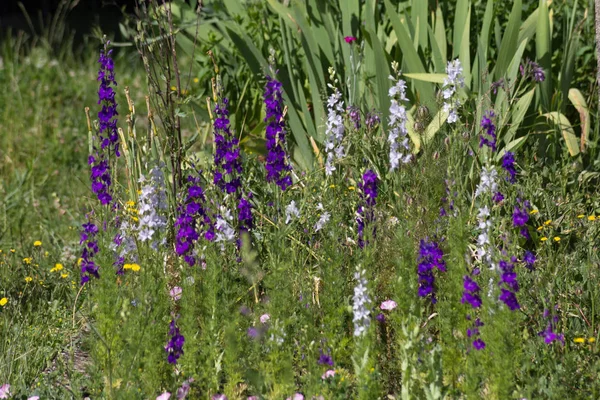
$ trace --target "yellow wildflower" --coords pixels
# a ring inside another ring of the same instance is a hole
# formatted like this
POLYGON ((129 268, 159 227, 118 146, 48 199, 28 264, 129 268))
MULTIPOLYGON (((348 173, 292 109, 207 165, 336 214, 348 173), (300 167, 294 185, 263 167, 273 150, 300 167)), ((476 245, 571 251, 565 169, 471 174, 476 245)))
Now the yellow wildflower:
POLYGON ((61 273, 61 278, 65 279, 66 278, 70 275, 67 273, 63 273, 62 275, 61 273))
POLYGON ((541 231, 543 228, 543 226, 539 226, 537 229, 537 231, 541 231))
POLYGON ((25 281, 28 283, 32 281, 33 279, 32 277, 28 276, 26 278, 25 276, 25 281))
POLYGON ((11 254, 12 253, 15 253, 15 249, 10 249, 11 254))
POLYGON ((54 268, 51 269, 50 272, 55 272, 60 271, 64 268, 62 264, 58 263, 57 263, 54 268))
POLYGON ((592 215, 588 217, 589 222, 590 221, 594 221, 596 220, 596 216, 592 215))
POLYGON ((579 214, 578 216, 577 214, 577 218, 581 219, 585 217, 584 216, 583 214, 579 214))
POLYGON ((556 242, 558 242, 562 239, 560 237, 556 236, 555 235, 554 240, 556 242))
POLYGON ((49 252, 47 251, 44 252, 44 257, 48 257, 49 256, 49 252))
POLYGON ((350 186, 349 185, 348 190, 353 191, 355 190, 355 187, 354 186, 350 186))
POLYGON ((537 209, 532 209, 534 210, 530 211, 530 215, 536 214, 540 211, 537 209))
POLYGON ((336 187, 335 184, 331 184, 330 187, 331 188, 335 188, 336 187))
POLYGON ((549 239, 547 237, 543 237, 539 240, 543 241, 547 241, 549 239))
POLYGON ((194 83, 199 83, 199 78, 195 77, 193 80, 194 83))
POLYGON ((588 341, 589 343, 593 343, 595 342, 595 338, 594 337, 590 337, 589 339, 588 337, 588 341))
POLYGON ((550 220, 548 220, 544 222, 544 224, 545 226, 549 225, 552 221, 550 220))
POLYGON ((178 90, 177 89, 175 86, 171 86, 171 90, 174 91, 178 90))
POLYGON ((576 343, 583 343, 585 342, 585 338, 579 337, 577 338, 575 338, 572 340, 576 343))
POLYGON ((126 270, 131 270, 135 272, 136 272, 140 271, 141 267, 137 264, 133 263, 135 264, 124 264, 123 269, 126 270))
POLYGON ((130 207, 134 207, 135 206, 135 202, 130 200, 131 201, 127 201, 126 204, 126 205, 130 207))
POLYGON ((77 265, 80 266, 81 266, 82 262, 83 262, 83 258, 79 258, 77 261, 77 265))
POLYGON ((38 240, 36 241, 35 241, 33 245, 36 247, 38 247, 42 245, 42 242, 38 240))
POLYGON ((3 298, 1 298, 0 301, 0 306, 2 306, 2 307, 6 305, 8 303, 8 299, 5 297, 3 298))
POLYGON ((24 262, 27 264, 31 264, 32 260, 32 258, 31 257, 27 257, 23 259, 23 263, 24 262))

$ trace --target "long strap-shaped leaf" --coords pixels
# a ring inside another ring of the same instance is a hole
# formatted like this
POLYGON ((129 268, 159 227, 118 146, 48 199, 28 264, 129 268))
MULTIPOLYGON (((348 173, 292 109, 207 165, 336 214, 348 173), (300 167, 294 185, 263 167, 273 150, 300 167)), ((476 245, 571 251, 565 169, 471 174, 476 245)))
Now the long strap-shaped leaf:
MULTIPOLYGON (((404 72, 417 73, 427 73, 413 44, 394 7, 389 0, 385 0, 386 12, 391 22, 398 39, 398 43, 402 52, 404 60, 408 70, 404 72)), ((420 81, 415 81, 415 87, 420 96, 421 103, 426 104, 433 112, 437 111, 437 105, 435 101, 433 85, 429 83, 420 81)))

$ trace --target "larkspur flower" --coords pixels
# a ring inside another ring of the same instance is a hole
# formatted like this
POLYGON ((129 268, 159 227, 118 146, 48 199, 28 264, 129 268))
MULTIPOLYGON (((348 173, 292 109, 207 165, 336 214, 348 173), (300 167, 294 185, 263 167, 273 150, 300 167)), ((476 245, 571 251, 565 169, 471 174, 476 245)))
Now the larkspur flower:
POLYGON ((331 377, 334 377, 336 373, 335 370, 327 370, 322 376, 321 378, 324 380, 325 380, 331 377))
POLYGON ((476 253, 477 257, 487 264, 490 268, 494 268, 494 264, 492 260, 492 254, 493 248, 491 245, 490 234, 493 221, 490 215, 490 211, 487 205, 486 205, 478 209, 477 219, 478 223, 478 232, 476 247, 476 253))
POLYGON ((487 135, 486 137, 483 132, 480 136, 480 142, 479 147, 481 148, 485 145, 489 147, 492 151, 496 151, 496 127, 494 124, 493 120, 495 116, 493 109, 485 113, 481 121, 481 126, 487 135))
POLYGON ((460 302, 464 304, 468 302, 472 308, 479 308, 482 303, 480 295, 479 296, 480 289, 479 285, 468 275, 463 276, 463 286, 464 290, 463 295, 460 302))
POLYGON ((502 260, 499 263, 499 267, 501 274, 499 285, 505 286, 501 288, 501 292, 499 299, 507 305, 511 311, 518 310, 520 306, 516 297, 516 293, 519 289, 516 272, 514 270, 514 262, 510 261, 502 260))
POLYGON ((387 300, 383 302, 382 302, 380 306, 380 309, 390 311, 396 308, 397 307, 397 303, 395 301, 391 300, 387 300))
POLYGON ((82 225, 83 230, 80 235, 80 244, 84 245, 82 252, 80 265, 81 269, 81 283, 82 285, 89 281, 90 277, 93 276, 99 279, 99 268, 94 259, 95 255, 99 252, 98 242, 95 238, 99 230, 97 226, 90 221, 82 225))
POLYGON ((551 344, 557 341, 564 345, 564 334, 558 334, 554 331, 559 320, 557 315, 551 314, 549 310, 545 308, 543 316, 546 321, 546 328, 542 331, 537 334, 543 337, 546 344, 551 344))
POLYGON ((192 382, 193 384, 194 380, 193 378, 189 378, 183 382, 181 387, 177 389, 176 396, 178 400, 182 400, 186 398, 186 397, 189 393, 191 388, 191 384, 192 382))
POLYGON ((516 176, 517 172, 515 166, 515 162, 514 153, 508 151, 503 155, 502 160, 502 167, 509 175, 506 179, 511 183, 515 183, 516 181, 516 176))
POLYGON ((233 217, 228 209, 222 206, 220 209, 221 214, 217 215, 215 225, 216 233, 215 242, 233 242, 235 239, 235 231, 231 224, 233 217))
POLYGON ((184 196, 183 201, 178 207, 178 216, 175 223, 176 234, 175 243, 175 249, 177 254, 184 257, 184 261, 193 267, 198 259, 194 251, 195 243, 200 239, 200 235, 204 232, 204 238, 209 241, 215 240, 215 228, 210 217, 205 209, 205 204, 206 200, 203 188, 200 186, 201 178, 190 175, 187 179, 188 186, 184 196))
POLYGON ((156 235, 161 235, 166 230, 167 224, 166 212, 168 207, 166 192, 165 180, 162 172, 160 166, 155 166, 149 171, 150 178, 140 177, 140 183, 142 183, 142 188, 139 197, 139 205, 138 210, 139 220, 137 229, 138 235, 138 239, 142 242, 150 241, 153 249, 158 249, 159 244, 165 244, 164 238, 160 243, 156 240, 156 235))
POLYGON ((356 106, 350 106, 347 108, 347 112, 349 120, 353 123, 354 129, 358 131, 359 130, 361 126, 361 122, 360 109, 356 106))
POLYGON ((329 353, 325 353, 321 350, 320 349, 320 354, 318 362, 318 364, 323 365, 328 365, 333 366, 334 364, 333 359, 329 353))
POLYGON ((170 364, 176 364, 180 356, 184 354, 183 347, 185 340, 184 336, 181 334, 179 329, 176 324, 175 318, 173 318, 170 323, 169 332, 170 339, 167 344, 164 348, 167 353, 167 359, 170 364))
POLYGON ((262 314, 259 319, 262 324, 266 324, 270 319, 270 315, 268 314, 262 314))
MULTIPOLYGON (((471 326, 472 327, 467 328, 467 337, 472 340, 472 345, 475 349, 479 351, 484 349, 486 345, 484 341, 479 337, 481 333, 479 328, 485 325, 479 318, 476 318, 471 326)), ((471 316, 467 315, 467 320, 471 320, 471 316)))
POLYGON ((521 64, 519 68, 520 70, 521 76, 529 78, 530 77, 536 82, 543 82, 545 79, 545 75, 544 71, 537 62, 527 59, 525 64, 521 64))
POLYGON ((534 253, 530 251, 526 251, 523 258, 523 261, 528 269, 532 270, 534 265, 536 261, 536 257, 534 253))
POLYGON ((11 396, 10 391, 10 384, 6 383, 1 386, 0 387, 0 399, 7 399, 11 396))
POLYGON ((326 130, 325 151, 327 155, 325 170, 327 176, 330 176, 336 168, 334 165, 335 160, 344 157, 345 153, 345 150, 342 143, 344 137, 345 129, 342 116, 344 111, 344 104, 341 98, 342 94, 337 88, 331 85, 327 85, 334 90, 328 100, 328 116, 326 126, 326 130))
POLYGON ((253 226, 252 205, 249 200, 252 198, 252 194, 248 193, 247 197, 241 197, 238 204, 238 225, 240 233, 243 232, 248 232, 253 226))
POLYGON ((460 103, 456 95, 457 87, 464 87, 464 81, 462 65, 459 60, 457 59, 449 61, 446 68, 447 78, 444 79, 442 90, 442 94, 444 101, 443 110, 448 113, 448 123, 454 123, 458 121, 458 109, 460 103))
POLYGON ((182 288, 178 286, 176 286, 172 288, 169 293, 171 297, 174 301, 177 301, 181 299, 182 293, 182 288))
POLYGON ((286 217, 285 224, 289 224, 289 221, 290 223, 292 219, 297 219, 300 217, 300 213, 298 209, 294 200, 293 199, 287 207, 286 205, 285 213, 286 217))
POLYGON ((286 149, 286 133, 285 122, 283 116, 283 108, 284 110, 282 84, 270 75, 265 76, 267 80, 264 93, 264 101, 266 108, 266 116, 264 121, 267 125, 266 130, 266 145, 268 152, 265 165, 267 172, 267 182, 276 182, 283 192, 293 183, 289 174, 291 168, 288 161, 288 155, 286 149))
POLYGON ((394 85, 390 88, 388 94, 391 99, 389 111, 390 115, 389 120, 388 142, 390 147, 389 155, 390 171, 394 171, 399 167, 400 163, 404 164, 409 162, 411 158, 410 149, 408 143, 408 131, 406 126, 407 120, 407 110, 401 101, 407 101, 406 92, 406 82, 401 79, 397 79, 390 75, 389 79, 393 81, 394 85))
POLYGON ((492 196, 497 190, 497 172, 493 166, 483 166, 481 171, 480 182, 476 189, 475 196, 478 197, 483 194, 488 193, 492 196))
POLYGON ((370 325, 370 307, 371 301, 367 291, 367 281, 365 277, 366 271, 358 269, 353 276, 357 283, 354 289, 353 302, 353 314, 354 336, 359 337, 365 334, 370 325))
POLYGON ((319 215, 319 218, 317 222, 316 222, 314 227, 314 231, 317 232, 324 228, 324 227, 329 221, 331 216, 329 212, 325 211, 321 203, 318 204, 320 205, 316 208, 323 212, 319 215))
POLYGON ((361 248, 364 247, 364 229, 366 224, 372 222, 374 219, 374 209, 378 192, 377 188, 378 182, 378 178, 375 172, 371 170, 367 170, 363 175, 362 182, 358 185, 361 193, 361 205, 358 206, 356 219, 358 228, 358 243, 361 248))
POLYGON ((240 156, 239 140, 232 134, 229 124, 228 99, 223 97, 221 102, 216 104, 214 111, 216 118, 214 124, 214 139, 215 143, 214 166, 214 173, 213 182, 223 191, 227 193, 235 193, 241 186, 241 180, 242 166, 240 156))
POLYGON ((514 209, 512 216, 513 224, 514 227, 523 227, 529 220, 529 201, 522 201, 519 199, 517 199, 517 204, 514 209))
POLYGON ((378 114, 375 110, 374 110, 366 114, 365 120, 365 124, 368 130, 372 131, 373 130, 378 126, 380 122, 380 118, 378 114))
POLYGON ((436 241, 422 240, 421 239, 420 244, 418 262, 418 269, 417 267, 419 285, 418 294, 421 297, 426 297, 431 295, 431 302, 435 304, 437 301, 434 290, 434 283, 435 279, 434 274, 434 269, 437 269, 442 272, 446 272, 446 265, 443 259, 443 252, 436 241))

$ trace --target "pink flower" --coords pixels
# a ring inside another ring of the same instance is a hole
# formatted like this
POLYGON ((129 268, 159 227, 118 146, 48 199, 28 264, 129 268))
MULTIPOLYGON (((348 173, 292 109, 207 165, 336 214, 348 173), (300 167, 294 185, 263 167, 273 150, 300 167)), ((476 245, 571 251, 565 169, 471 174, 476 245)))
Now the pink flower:
POLYGON ((270 315, 268 314, 264 314, 260 316, 260 322, 264 324, 270 320, 270 315))
POLYGON ((164 392, 164 393, 160 395, 155 399, 158 400, 169 400, 169 399, 171 395, 169 392, 164 392))
POLYGON ((383 310, 392 310, 396 308, 397 307, 397 303, 395 301, 391 300, 387 300, 383 302, 382 302, 380 306, 380 309, 383 310))
POLYGON ((328 370, 322 375, 322 379, 324 380, 331 377, 335 376, 335 370, 328 370))
POLYGON ((173 300, 176 301, 180 299, 182 295, 182 288, 177 286, 176 286, 172 288, 169 293, 173 300))
POLYGON ((285 400, 304 400, 304 396, 300 393, 296 393, 291 397, 289 397, 285 400))
POLYGON ((28 400, 39 400, 39 396, 32 396, 27 399, 28 400))
POLYGON ((352 36, 347 36, 343 39, 347 42, 346 43, 350 44, 355 41, 357 40, 357 38, 352 36))
POLYGON ((8 399, 10 395, 10 385, 6 383, 1 386, 0 387, 0 399, 8 399))

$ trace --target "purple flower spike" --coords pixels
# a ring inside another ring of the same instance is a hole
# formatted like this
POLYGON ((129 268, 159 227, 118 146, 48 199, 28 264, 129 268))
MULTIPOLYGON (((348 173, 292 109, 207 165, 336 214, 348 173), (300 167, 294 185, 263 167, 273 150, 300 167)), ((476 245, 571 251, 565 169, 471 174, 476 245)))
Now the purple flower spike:
POLYGON ((421 297, 426 297, 431 294, 431 302, 435 304, 437 301, 434 290, 434 282, 435 280, 433 272, 436 267, 441 272, 446 272, 446 265, 443 259, 443 252, 435 241, 421 240, 418 261, 418 270, 419 284, 418 295, 421 297))
POLYGON ((503 157, 502 160, 502 168, 505 169, 509 176, 507 179, 510 183, 515 183, 516 181, 516 176, 517 172, 515 166, 515 164, 514 153, 510 152, 506 152, 503 157))
POLYGON ((374 209, 378 192, 377 188, 378 182, 378 178, 375 172, 371 170, 368 170, 364 173, 362 182, 358 185, 361 193, 361 198, 364 205, 360 205, 357 210, 357 215, 356 219, 358 228, 358 243, 361 248, 363 248, 365 244, 364 239, 364 227, 367 222, 372 222, 374 218, 374 209))
POLYGON ((487 134, 487 138, 483 133, 480 136, 480 142, 479 147, 481 148, 485 145, 492 149, 492 151, 496 151, 496 127, 493 122, 493 118, 496 117, 492 109, 486 113, 484 115, 481 121, 481 126, 487 134))
POLYGON ((267 82, 265 86, 264 101, 266 108, 266 116, 264 121, 267 125, 266 130, 266 145, 268 152, 265 165, 267 172, 267 182, 275 182, 283 192, 293 183, 288 172, 292 169, 288 162, 288 155, 286 151, 286 135, 285 122, 283 116, 283 109, 284 107, 282 91, 282 84, 274 78, 267 75, 267 82))
POLYGON ((171 337, 169 341, 165 347, 165 351, 167 352, 167 359, 170 364, 176 364, 180 356, 184 354, 183 347, 185 340, 184 336, 180 334, 180 329, 176 326, 175 318, 171 320, 170 325, 169 334, 171 337))

